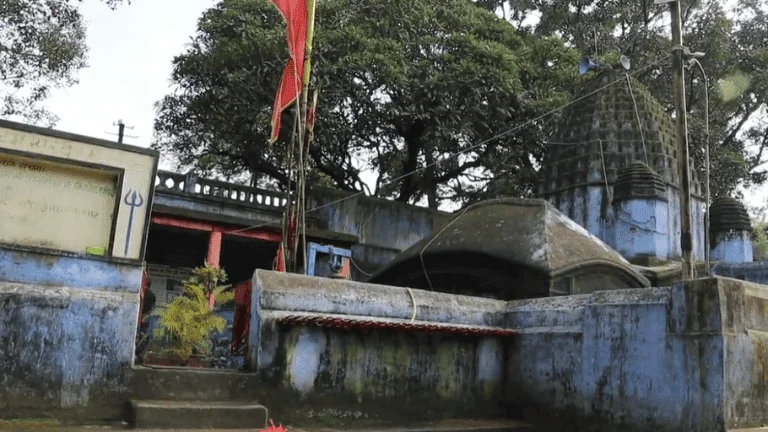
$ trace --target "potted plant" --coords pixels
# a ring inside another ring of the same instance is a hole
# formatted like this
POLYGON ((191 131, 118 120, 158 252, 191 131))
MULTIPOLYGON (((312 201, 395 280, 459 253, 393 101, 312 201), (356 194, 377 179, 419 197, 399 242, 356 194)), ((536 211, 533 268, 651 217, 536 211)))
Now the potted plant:
POLYGON ((158 326, 153 333, 155 349, 147 353, 144 363, 165 366, 211 367, 206 358, 211 349, 211 336, 213 332, 222 332, 226 327, 227 321, 222 317, 215 315, 213 308, 214 301, 220 304, 234 301, 234 293, 227 290, 230 286, 218 285, 226 281, 226 274, 222 269, 207 265, 195 269, 191 277, 183 283, 183 294, 173 299, 171 303, 162 307, 154 314, 158 316, 158 326))

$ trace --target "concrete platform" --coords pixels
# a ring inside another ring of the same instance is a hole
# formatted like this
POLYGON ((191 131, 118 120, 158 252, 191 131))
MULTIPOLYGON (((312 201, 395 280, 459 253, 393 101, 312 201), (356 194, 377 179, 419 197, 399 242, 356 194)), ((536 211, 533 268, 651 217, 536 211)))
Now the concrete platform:
POLYGON ((133 426, 138 429, 234 429, 253 428, 260 429, 266 427, 268 419, 268 411, 264 406, 252 402, 178 401, 132 400, 133 426))

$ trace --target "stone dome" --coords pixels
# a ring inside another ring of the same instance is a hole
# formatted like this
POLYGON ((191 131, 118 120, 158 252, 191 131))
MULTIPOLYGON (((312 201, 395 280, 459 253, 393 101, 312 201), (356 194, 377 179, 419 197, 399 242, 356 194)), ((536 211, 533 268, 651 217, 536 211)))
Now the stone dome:
MULTIPOLYGON (((542 198, 553 199, 565 191, 584 186, 602 186, 615 184, 619 171, 634 161, 643 161, 662 178, 665 184, 678 188, 679 182, 677 170, 676 131, 673 119, 665 112, 664 108, 639 81, 630 76, 628 81, 623 71, 605 70, 587 82, 575 96, 571 104, 564 109, 542 164, 539 192, 542 198)), ((691 180, 692 195, 701 198, 702 190, 694 169, 691 180)))
POLYGON ((647 287, 651 284, 633 268, 622 256, 544 200, 507 198, 480 202, 464 210, 442 229, 438 229, 400 254, 370 279, 370 283, 420 288, 445 292, 464 293, 460 289, 471 287, 478 291, 469 295, 479 295, 479 291, 494 292, 499 298, 507 300, 547 296, 553 283, 571 278, 591 278, 606 289, 647 287))
POLYGON ((614 190, 613 202, 620 202, 635 199, 655 199, 667 201, 666 192, 666 186, 662 177, 645 164, 639 161, 634 161, 618 172, 614 190))
POLYGON ((739 200, 729 197, 717 198, 711 205, 710 210, 710 231, 712 234, 729 232, 730 230, 741 231, 751 231, 751 221, 745 206, 739 200))

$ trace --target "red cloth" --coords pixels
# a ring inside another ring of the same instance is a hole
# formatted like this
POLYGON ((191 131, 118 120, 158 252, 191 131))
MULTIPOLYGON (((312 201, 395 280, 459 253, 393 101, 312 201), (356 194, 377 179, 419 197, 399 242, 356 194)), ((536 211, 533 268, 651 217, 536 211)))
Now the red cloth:
MULTIPOLYGON (((282 242, 278 248, 277 253, 275 259, 273 263, 273 270, 280 272, 286 272, 285 263, 282 242)), ((287 248, 290 250, 296 237, 296 218, 294 214, 291 219, 288 227, 287 240, 287 248)))
POLYGON ((282 245, 283 244, 279 245, 275 259, 273 263, 273 270, 279 272, 285 272, 285 264, 283 256, 283 250, 282 245))
POLYGON ((304 60, 306 48, 308 20, 308 5, 307 0, 272 0, 282 15, 286 23, 287 42, 290 58, 282 76, 273 107, 272 128, 270 142, 275 142, 278 138, 280 128, 282 112, 297 99, 302 89, 304 70, 304 60))

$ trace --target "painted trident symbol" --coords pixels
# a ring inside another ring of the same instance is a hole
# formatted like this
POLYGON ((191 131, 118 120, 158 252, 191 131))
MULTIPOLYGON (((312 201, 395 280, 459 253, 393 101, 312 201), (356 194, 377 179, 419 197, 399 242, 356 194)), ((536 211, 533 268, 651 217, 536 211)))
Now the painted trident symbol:
POLYGON ((129 190, 124 199, 124 203, 130 207, 129 218, 126 236, 124 255, 127 257, 131 238, 131 234, 134 212, 135 209, 140 207, 144 205, 144 200, 143 196, 135 191, 129 190))

